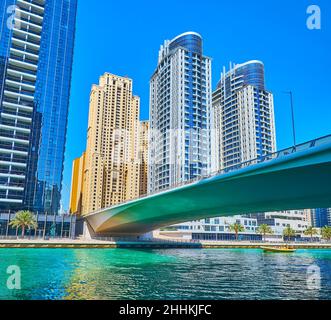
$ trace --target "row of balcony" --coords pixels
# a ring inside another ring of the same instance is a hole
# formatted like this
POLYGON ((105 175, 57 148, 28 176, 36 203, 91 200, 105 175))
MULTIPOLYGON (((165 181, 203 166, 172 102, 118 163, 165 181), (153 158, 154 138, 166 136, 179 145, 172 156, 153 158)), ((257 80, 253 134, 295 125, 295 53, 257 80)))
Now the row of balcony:
POLYGON ((26 40, 24 37, 24 39, 16 38, 18 37, 13 37, 12 40, 12 46, 13 48, 20 49, 27 52, 38 55, 39 54, 40 46, 39 44, 36 44, 26 40))
POLYGON ((14 99, 23 98, 21 99, 26 100, 32 102, 33 102, 34 98, 34 94, 30 92, 26 91, 18 90, 11 89, 10 92, 7 87, 4 92, 5 97, 8 97, 14 99))

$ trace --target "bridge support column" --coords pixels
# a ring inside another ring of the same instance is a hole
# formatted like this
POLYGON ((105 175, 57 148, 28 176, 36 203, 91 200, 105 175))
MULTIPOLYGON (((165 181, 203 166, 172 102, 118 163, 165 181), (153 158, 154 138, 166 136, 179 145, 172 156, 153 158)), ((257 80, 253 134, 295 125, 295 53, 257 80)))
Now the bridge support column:
POLYGON ((97 236, 95 232, 94 232, 92 228, 87 221, 84 221, 83 230, 83 238, 86 240, 91 240, 97 236))

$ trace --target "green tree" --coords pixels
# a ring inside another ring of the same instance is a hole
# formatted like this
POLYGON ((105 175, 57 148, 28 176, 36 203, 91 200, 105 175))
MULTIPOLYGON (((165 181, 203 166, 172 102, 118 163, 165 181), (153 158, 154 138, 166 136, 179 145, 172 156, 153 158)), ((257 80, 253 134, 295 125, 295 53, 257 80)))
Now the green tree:
POLYGON ((318 235, 318 230, 310 226, 311 227, 308 227, 304 233, 305 235, 310 236, 311 240, 311 242, 313 241, 313 237, 316 235, 318 235))
POLYGON ((331 240, 331 227, 327 226, 326 226, 322 228, 321 231, 322 238, 329 241, 331 240))
POLYGON ((266 235, 269 234, 273 234, 273 231, 271 227, 265 224, 263 224, 259 226, 256 232, 259 234, 263 235, 263 241, 267 240, 266 239, 266 235))
POLYGON ((285 242, 285 239, 289 239, 293 237, 295 237, 296 233, 295 230, 294 230, 289 226, 287 227, 283 230, 283 237, 285 242))
POLYGON ((10 222, 10 226, 11 226, 18 229, 21 228, 22 230, 22 237, 24 238, 26 229, 36 229, 37 227, 37 222, 33 213, 29 211, 20 211, 18 212, 17 212, 14 219, 10 222))
POLYGON ((236 223, 232 225, 230 225, 230 230, 231 232, 235 232, 236 238, 237 241, 239 237, 239 235, 240 232, 244 232, 245 230, 244 226, 240 225, 242 224, 236 223))

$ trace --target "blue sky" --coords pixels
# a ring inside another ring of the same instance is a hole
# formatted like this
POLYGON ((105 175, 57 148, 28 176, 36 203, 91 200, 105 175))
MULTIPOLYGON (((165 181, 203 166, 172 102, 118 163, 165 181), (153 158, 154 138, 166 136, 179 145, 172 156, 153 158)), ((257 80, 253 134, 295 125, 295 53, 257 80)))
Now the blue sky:
POLYGON ((89 95, 92 84, 97 83, 99 76, 106 72, 129 76, 134 82, 134 94, 141 96, 141 119, 148 119, 149 107, 149 80, 156 66, 159 48, 165 39, 171 39, 182 32, 191 31, 199 32, 204 37, 204 53, 212 58, 213 82, 214 88, 219 78, 223 65, 229 66, 230 61, 240 63, 254 59, 262 60, 265 64, 267 89, 274 93, 278 149, 292 145, 291 123, 289 97, 282 92, 292 90, 294 94, 297 138, 300 143, 324 135, 331 134, 331 62, 331 0, 325 0, 191 0, 139 0, 116 1, 112 0, 87 1, 80 0, 78 7, 76 42, 73 72, 63 189, 63 201, 64 209, 68 207, 70 189, 72 160, 80 155, 85 150, 88 115, 89 95), (313 4, 320 5, 322 23, 321 30, 310 30, 306 27, 307 7, 313 4))

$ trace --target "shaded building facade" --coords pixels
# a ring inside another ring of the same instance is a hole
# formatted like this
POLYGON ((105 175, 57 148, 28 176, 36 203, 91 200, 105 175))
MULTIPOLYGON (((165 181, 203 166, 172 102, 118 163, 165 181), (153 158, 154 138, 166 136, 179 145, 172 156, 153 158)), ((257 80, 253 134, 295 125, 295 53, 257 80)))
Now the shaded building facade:
POLYGON ((1 112, 0 121, 0 211, 13 211, 25 209, 40 213, 57 214, 60 208, 61 193, 70 91, 76 20, 77 0, 1 0, 0 5, 0 105, 1 112))

